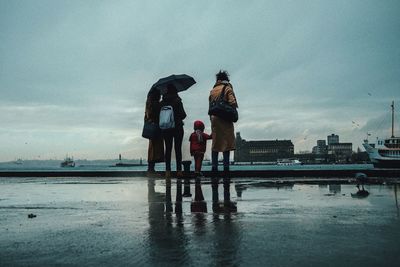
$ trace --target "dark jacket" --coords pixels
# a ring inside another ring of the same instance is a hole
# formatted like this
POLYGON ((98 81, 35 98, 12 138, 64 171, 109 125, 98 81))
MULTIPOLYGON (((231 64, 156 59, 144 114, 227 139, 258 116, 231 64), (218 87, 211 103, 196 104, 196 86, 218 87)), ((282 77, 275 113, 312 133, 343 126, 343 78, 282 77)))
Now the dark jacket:
POLYGON ((178 96, 174 96, 164 95, 162 100, 160 104, 161 107, 166 106, 172 106, 174 113, 175 128, 176 127, 182 126, 184 125, 183 121, 186 117, 187 116, 183 107, 183 104, 180 97, 178 96))

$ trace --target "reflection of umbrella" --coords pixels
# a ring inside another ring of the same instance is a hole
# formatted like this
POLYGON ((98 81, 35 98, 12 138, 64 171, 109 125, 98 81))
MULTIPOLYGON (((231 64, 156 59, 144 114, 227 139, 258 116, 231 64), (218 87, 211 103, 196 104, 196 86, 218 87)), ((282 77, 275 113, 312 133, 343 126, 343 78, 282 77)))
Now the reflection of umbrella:
POLYGON ((178 92, 186 90, 194 84, 197 82, 191 77, 185 74, 181 74, 179 75, 171 75, 167 77, 159 79, 151 88, 150 90, 160 90, 161 94, 165 94, 167 90, 167 85, 169 84, 173 84, 176 88, 178 92))

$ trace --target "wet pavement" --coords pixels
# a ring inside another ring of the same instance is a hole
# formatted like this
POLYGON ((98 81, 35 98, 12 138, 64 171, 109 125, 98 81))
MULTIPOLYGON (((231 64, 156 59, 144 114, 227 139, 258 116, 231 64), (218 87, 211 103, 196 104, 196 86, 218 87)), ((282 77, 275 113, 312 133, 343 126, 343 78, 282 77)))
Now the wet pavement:
MULTIPOLYGON (((161 180, 113 178, 3 178, 0 181, 0 266, 314 266, 398 266, 400 259, 400 221, 398 197, 400 186, 392 185, 366 185, 365 189, 370 193, 367 197, 355 197, 350 194, 358 192, 355 185, 316 185, 288 184, 276 186, 262 181, 236 180, 229 184, 220 180, 218 187, 209 180, 203 181, 202 190, 204 201, 194 202, 196 190, 193 183, 190 188, 191 197, 182 197, 181 203, 176 179, 170 185, 161 180), (191 212, 191 209, 200 211, 206 208, 208 212, 191 212)), ((182 193, 188 193, 186 189, 182 186, 182 193)))

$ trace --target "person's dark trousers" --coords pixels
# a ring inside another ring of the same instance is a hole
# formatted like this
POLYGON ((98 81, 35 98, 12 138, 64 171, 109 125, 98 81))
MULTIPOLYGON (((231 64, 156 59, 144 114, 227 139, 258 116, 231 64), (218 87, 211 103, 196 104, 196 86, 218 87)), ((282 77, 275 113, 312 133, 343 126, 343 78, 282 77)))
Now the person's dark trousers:
POLYGON ((183 137, 184 133, 183 126, 179 126, 173 129, 164 130, 163 132, 163 136, 165 145, 165 153, 166 171, 171 171, 171 163, 172 145, 174 142, 174 146, 176 158, 176 167, 177 171, 181 171, 182 169, 182 145, 183 137))
MULTIPOLYGON (((218 152, 216 151, 212 151, 212 171, 217 171, 218 169, 218 152)), ((228 171, 229 169, 229 163, 230 151, 224 151, 223 154, 223 162, 224 170, 228 171)))
POLYGON ((149 162, 148 163, 148 171, 155 171, 155 162, 151 161, 149 162))

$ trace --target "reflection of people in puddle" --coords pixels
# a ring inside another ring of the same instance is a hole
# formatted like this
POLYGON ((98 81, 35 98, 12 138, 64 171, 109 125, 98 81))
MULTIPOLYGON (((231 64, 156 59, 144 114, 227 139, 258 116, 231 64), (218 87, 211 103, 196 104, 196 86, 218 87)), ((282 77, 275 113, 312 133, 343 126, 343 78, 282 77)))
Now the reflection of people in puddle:
POLYGON ((220 214, 214 213, 213 218, 213 223, 214 231, 215 235, 213 243, 215 244, 212 250, 212 257, 215 261, 214 266, 239 266, 243 264, 238 256, 238 248, 240 244, 242 229, 239 228, 235 217, 236 217, 235 213, 226 212, 222 215, 220 214))
POLYGON ((227 212, 223 213, 213 213, 212 218, 212 223, 208 222, 206 214, 202 213, 197 213, 193 214, 192 221, 194 228, 194 232, 195 238, 199 237, 204 238, 204 235, 207 235, 207 253, 212 261, 209 265, 212 266, 240 266, 244 263, 240 259, 238 251, 243 230, 238 226, 240 226, 236 221, 236 213, 227 212))
POLYGON ((218 188, 219 184, 218 179, 217 177, 213 177, 211 181, 212 191, 212 202, 213 212, 217 213, 222 212, 235 212, 237 211, 237 207, 235 202, 231 201, 230 196, 230 178, 228 177, 224 177, 223 179, 224 195, 224 199, 223 203, 220 203, 219 198, 218 188))
POLYGON ((149 216, 148 244, 150 257, 150 265, 154 266, 164 262, 174 262, 176 266, 190 265, 190 256, 186 250, 189 241, 185 235, 182 221, 182 217, 177 215, 175 222, 172 214, 171 185, 166 186, 166 193, 164 194, 155 191, 155 181, 152 179, 148 179, 148 194, 149 216))
POLYGON ((329 193, 332 194, 337 194, 341 192, 341 185, 339 184, 329 184, 328 189, 329 187, 329 193))
POLYGON ((400 213, 398 201, 397 186, 399 185, 395 184, 394 186, 395 202, 397 211, 397 215, 399 218, 400 213))
POLYGON ((160 217, 163 217, 164 211, 164 206, 165 194, 161 193, 155 191, 155 180, 153 179, 148 179, 148 194, 149 214, 149 221, 151 225, 154 220, 156 221, 160 220, 160 217))
MULTIPOLYGON (((240 259, 238 257, 238 250, 242 232, 235 221, 235 215, 237 210, 236 203, 230 200, 230 180, 227 176, 223 179, 224 197, 224 201, 220 203, 218 189, 219 183, 217 177, 213 177, 211 181, 212 193, 213 220, 211 225, 214 229, 212 238, 209 242, 210 246, 209 250, 210 257, 215 261, 210 265, 217 266, 234 266, 241 265, 240 259)), ((195 213, 193 217, 193 222, 195 229, 194 233, 199 236, 207 234, 208 227, 207 218, 205 213, 195 213)))
POLYGON ((166 186, 165 201, 165 209, 166 213, 172 212, 173 210, 172 204, 171 187, 171 181, 170 179, 168 180, 167 178, 166 182, 166 186))
POLYGON ((181 219, 182 215, 181 217, 182 211, 182 179, 178 178, 177 181, 176 197, 175 206, 175 213, 180 216, 181 219))
POLYGON ((191 212, 207 212, 207 204, 204 200, 203 192, 202 191, 200 177, 196 177, 195 180, 195 197, 191 204, 191 212))

